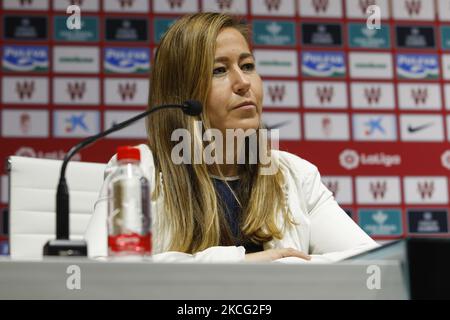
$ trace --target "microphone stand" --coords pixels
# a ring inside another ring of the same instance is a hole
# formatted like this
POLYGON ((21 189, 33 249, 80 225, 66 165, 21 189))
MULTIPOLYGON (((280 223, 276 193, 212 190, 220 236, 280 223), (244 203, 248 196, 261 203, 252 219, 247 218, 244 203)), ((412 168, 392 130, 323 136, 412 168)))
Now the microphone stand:
POLYGON ((48 241, 45 245, 43 251, 44 256, 87 256, 87 244, 85 240, 70 240, 69 233, 69 193, 67 183, 65 177, 65 172, 69 161, 78 151, 106 136, 112 133, 120 130, 158 110, 169 108, 181 108, 185 114, 192 115, 198 115, 201 111, 201 106, 195 101, 186 101, 183 105, 179 104, 167 105, 158 106, 144 112, 132 118, 115 125, 111 128, 85 139, 70 149, 64 158, 61 169, 59 182, 57 187, 56 208, 56 239, 48 241))

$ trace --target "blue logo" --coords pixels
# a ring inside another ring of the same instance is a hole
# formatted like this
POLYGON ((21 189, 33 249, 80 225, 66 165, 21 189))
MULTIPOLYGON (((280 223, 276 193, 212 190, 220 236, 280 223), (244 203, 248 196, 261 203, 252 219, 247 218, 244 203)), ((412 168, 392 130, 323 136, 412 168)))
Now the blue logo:
POLYGON ((372 118, 368 121, 364 123, 368 128, 366 131, 366 135, 371 135, 377 132, 378 131, 383 134, 387 133, 386 132, 382 126, 381 121, 382 123, 383 117, 379 117, 377 118, 372 118))
POLYGON ((3 69, 8 71, 25 72, 44 72, 48 71, 49 66, 49 62, 48 47, 42 46, 25 46, 5 45, 3 52, 3 57, 2 61, 3 69))
POLYGON ((370 235, 377 236, 401 236, 403 232, 402 225, 402 217, 401 210, 393 209, 363 209, 359 211, 359 224, 364 231, 370 235))
POLYGON ((172 24, 177 20, 173 18, 155 18, 154 21, 154 40, 157 44, 158 43, 172 24))
POLYGON ((346 70, 345 60, 343 52, 303 52, 302 57, 302 70, 303 74, 307 76, 320 77, 341 77, 345 76, 346 70))
POLYGON ((150 49, 146 48, 106 48, 105 51, 104 66, 106 72, 121 73, 148 73, 150 66, 150 49))
POLYGON ((65 121, 67 125, 66 125, 65 129, 67 133, 73 132, 79 127, 84 131, 89 131, 89 130, 85 122, 85 117, 86 115, 87 114, 83 113, 79 115, 71 115, 68 119, 67 117, 65 121))
POLYGON ((438 56, 435 54, 397 54, 397 73, 399 77, 409 79, 437 79, 439 76, 439 71, 438 56))

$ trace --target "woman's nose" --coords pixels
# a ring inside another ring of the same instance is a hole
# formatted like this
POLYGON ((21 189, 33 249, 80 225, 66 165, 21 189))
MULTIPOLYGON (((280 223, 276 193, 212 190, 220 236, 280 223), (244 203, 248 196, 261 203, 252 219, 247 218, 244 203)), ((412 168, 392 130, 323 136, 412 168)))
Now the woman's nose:
POLYGON ((233 90, 236 94, 243 95, 247 93, 249 91, 251 84, 249 80, 245 74, 240 69, 235 71, 234 79, 233 84, 233 90))

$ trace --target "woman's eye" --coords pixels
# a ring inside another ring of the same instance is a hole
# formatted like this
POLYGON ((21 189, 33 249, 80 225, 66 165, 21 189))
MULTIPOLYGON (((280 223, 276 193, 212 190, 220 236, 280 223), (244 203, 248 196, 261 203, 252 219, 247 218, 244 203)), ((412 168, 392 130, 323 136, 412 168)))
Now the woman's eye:
POLYGON ((247 71, 251 71, 255 70, 255 64, 253 63, 246 63, 248 64, 244 64, 242 67, 242 70, 247 71))
POLYGON ((213 73, 214 75, 218 75, 226 72, 226 68, 224 67, 216 67, 218 68, 214 68, 213 73))

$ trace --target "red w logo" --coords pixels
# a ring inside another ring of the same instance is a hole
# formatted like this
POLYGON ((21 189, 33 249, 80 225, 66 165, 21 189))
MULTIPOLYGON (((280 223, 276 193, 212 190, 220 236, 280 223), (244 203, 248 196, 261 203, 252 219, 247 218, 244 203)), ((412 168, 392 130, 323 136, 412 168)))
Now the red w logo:
POLYGON ((325 184, 325 185, 333 194, 334 197, 338 191, 338 185, 339 187, 338 181, 327 181, 325 184))
POLYGON ((233 3, 233 0, 216 0, 217 3, 220 9, 220 10, 229 9, 230 9, 233 3))
POLYGON ((427 100, 428 96, 428 91, 426 88, 422 89, 420 89, 420 88, 416 90, 412 89, 411 91, 411 95, 417 105, 421 104, 419 103, 425 104, 427 100))
POLYGON ((268 89, 269 96, 270 96, 273 103, 275 103, 277 100, 281 102, 282 101, 283 101, 285 94, 285 86, 283 85, 280 86, 276 85, 274 86, 269 86, 268 89))
POLYGON ((176 7, 181 8, 183 6, 184 2, 184 0, 167 0, 172 10, 173 9, 176 7))
POLYGON ((376 199, 380 198, 380 199, 384 198, 385 193, 387 188, 387 183, 386 181, 382 182, 377 181, 376 183, 370 183, 370 191, 372 192, 374 199, 376 199))
POLYGON ((369 104, 375 103, 375 104, 379 103, 379 100, 381 96, 381 89, 380 87, 376 88, 372 87, 369 89, 370 88, 365 88, 364 90, 364 94, 369 104))
POLYGON ((271 11, 272 9, 277 10, 278 10, 280 5, 281 5, 281 0, 265 0, 266 5, 268 10, 271 11))
POLYGON ((31 82, 24 81, 23 83, 17 82, 16 83, 16 91, 19 96, 20 100, 23 100, 26 96, 26 98, 31 99, 33 92, 34 94, 35 85, 34 81, 29 81, 31 82))
POLYGON ((321 11, 325 12, 326 11, 327 11, 329 3, 329 0, 312 0, 312 5, 317 13, 318 13, 321 11))
POLYGON ((365 15, 367 11, 367 8, 372 5, 376 5, 376 0, 359 0, 359 5, 362 11, 363 15, 365 15))
POLYGON ((317 95, 322 105, 323 104, 326 102, 330 103, 334 95, 334 87, 330 86, 331 87, 322 87, 324 88, 317 87, 316 92, 317 95))
POLYGON ((118 0, 120 4, 121 8, 124 8, 128 6, 128 7, 132 7, 134 3, 134 0, 118 0))
POLYGON ((20 4, 21 6, 25 6, 25 4, 32 5, 33 1, 34 0, 20 0, 20 4))
POLYGON ((420 13, 421 9, 421 0, 409 0, 411 1, 406 0, 405 3, 406 9, 411 17, 414 14, 418 15, 420 13))
POLYGON ((80 83, 77 82, 73 83, 68 83, 67 86, 67 91, 69 94, 72 101, 76 100, 77 98, 81 100, 83 97, 86 90, 86 83, 84 82, 80 83))
POLYGON ((425 181, 422 185, 419 181, 417 187, 422 199, 425 199, 426 197, 431 198, 433 194, 434 190, 434 182, 432 181, 429 182, 425 181))
POLYGON ((136 83, 131 84, 129 83, 124 84, 126 85, 120 84, 118 86, 118 92, 121 96, 123 101, 126 101, 128 97, 129 100, 133 100, 137 90, 137 86, 136 83))

